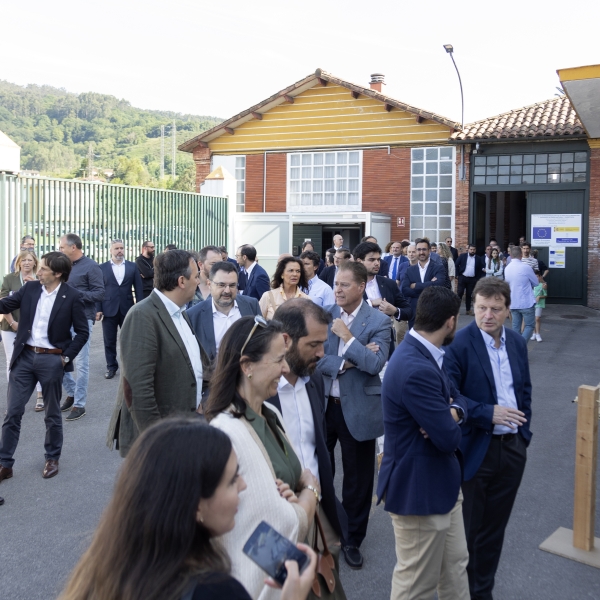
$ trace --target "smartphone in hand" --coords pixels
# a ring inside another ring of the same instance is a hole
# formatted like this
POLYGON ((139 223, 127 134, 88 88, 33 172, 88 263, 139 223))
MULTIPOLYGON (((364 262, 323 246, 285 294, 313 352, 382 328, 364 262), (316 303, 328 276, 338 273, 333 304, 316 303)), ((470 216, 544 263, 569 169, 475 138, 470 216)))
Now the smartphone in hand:
POLYGON ((310 562, 307 555, 299 550, 291 541, 284 537, 263 520, 257 527, 244 546, 243 552, 269 575, 275 581, 283 587, 287 576, 287 570, 285 566, 285 561, 294 560, 298 563, 300 574, 310 562))

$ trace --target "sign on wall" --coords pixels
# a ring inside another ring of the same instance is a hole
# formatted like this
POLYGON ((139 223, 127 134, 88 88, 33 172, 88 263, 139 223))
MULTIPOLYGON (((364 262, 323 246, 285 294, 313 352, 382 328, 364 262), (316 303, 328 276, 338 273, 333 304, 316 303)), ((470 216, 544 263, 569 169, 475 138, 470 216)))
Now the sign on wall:
POLYGON ((573 247, 581 247, 582 239, 582 218, 581 214, 531 214, 531 242, 532 246, 550 246, 573 247))
POLYGON ((566 268, 566 248, 563 246, 549 246, 549 268, 566 268))
POLYGON ((405 217, 397 217, 397 227, 405 227, 405 217))

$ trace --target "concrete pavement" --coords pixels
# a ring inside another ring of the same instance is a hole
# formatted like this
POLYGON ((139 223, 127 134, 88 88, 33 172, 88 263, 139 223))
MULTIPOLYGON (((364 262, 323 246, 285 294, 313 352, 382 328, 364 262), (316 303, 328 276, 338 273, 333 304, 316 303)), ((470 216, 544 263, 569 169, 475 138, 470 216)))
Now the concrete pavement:
MULTIPOLYGON (((543 343, 530 342, 530 363, 534 389, 532 429, 534 434, 524 478, 508 528, 494 596, 496 600, 543 600, 600 599, 600 574, 598 570, 540 551, 537 546, 559 527, 572 527, 576 408, 571 402, 581 384, 596 385, 600 380, 599 348, 600 330, 600 313, 581 307, 550 305, 545 312, 542 331, 543 343)), ((0 600, 46 600, 57 596, 76 562, 86 547, 111 494, 121 459, 105 447, 106 431, 118 387, 118 377, 106 382, 101 328, 95 325, 92 337, 90 384, 86 416, 75 423, 65 423, 65 440, 58 477, 42 480, 44 426, 42 414, 33 412, 33 401, 28 404, 24 418, 13 478, 0 484, 0 494, 7 502, 0 509, 0 600)), ((381 506, 373 504, 367 537, 362 548, 366 563, 362 571, 350 571, 341 558, 341 576, 349 600, 383 600, 389 598, 392 571, 395 563, 394 538, 390 519, 381 506)), ((0 414, 6 409, 6 379, 0 374, 0 414)), ((600 510, 597 510, 596 535, 600 537, 600 510)), ((460 317, 460 327, 469 323, 472 317, 460 317)), ((3 349, 0 353, 0 364, 4 364, 3 349)), ((341 478, 338 474, 336 482, 339 491, 341 478)))

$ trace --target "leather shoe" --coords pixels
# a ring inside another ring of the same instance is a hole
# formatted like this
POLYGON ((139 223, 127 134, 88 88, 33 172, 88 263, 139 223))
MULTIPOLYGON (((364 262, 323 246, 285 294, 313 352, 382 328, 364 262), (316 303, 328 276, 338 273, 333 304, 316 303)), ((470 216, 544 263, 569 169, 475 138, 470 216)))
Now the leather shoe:
POLYGON ((50 459, 46 461, 45 466, 43 472, 43 478, 47 479, 55 476, 58 472, 58 460, 50 459))
POLYGON ((108 370, 105 374, 105 379, 111 379, 115 377, 116 371, 112 370, 108 370))
POLYGON ((13 476, 13 469, 11 468, 0 466, 0 482, 13 476))
POLYGON ((359 548, 352 546, 342 546, 342 550, 346 561, 349 567, 356 570, 361 569, 363 565, 363 558, 359 548))
POLYGON ((0 506, 4 504, 4 498, 0 497, 0 506))

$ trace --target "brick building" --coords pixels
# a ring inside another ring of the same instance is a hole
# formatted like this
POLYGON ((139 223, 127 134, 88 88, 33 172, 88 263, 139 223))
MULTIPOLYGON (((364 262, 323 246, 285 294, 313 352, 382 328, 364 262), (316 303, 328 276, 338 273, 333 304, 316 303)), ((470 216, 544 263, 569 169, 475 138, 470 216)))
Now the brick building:
POLYGON ((341 233, 350 248, 365 234, 375 235, 384 243, 391 239, 412 238, 427 235, 434 241, 454 234, 455 168, 456 152, 450 136, 460 128, 460 124, 433 113, 405 104, 382 93, 383 75, 374 74, 368 87, 351 84, 319 69, 311 75, 181 145, 180 150, 193 153, 198 191, 211 171, 221 166, 235 176, 237 187, 234 218, 236 223, 233 244, 253 241, 262 257, 275 257, 281 252, 294 251, 306 239, 311 239, 320 253, 331 246, 334 233, 341 233), (276 224, 280 235, 277 243, 264 232, 269 223, 276 224))

